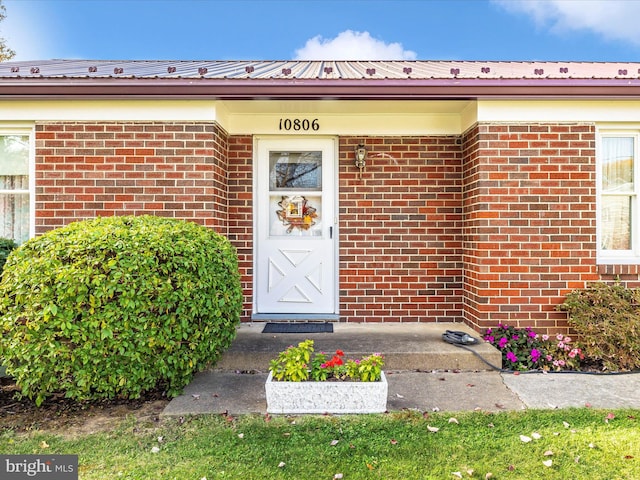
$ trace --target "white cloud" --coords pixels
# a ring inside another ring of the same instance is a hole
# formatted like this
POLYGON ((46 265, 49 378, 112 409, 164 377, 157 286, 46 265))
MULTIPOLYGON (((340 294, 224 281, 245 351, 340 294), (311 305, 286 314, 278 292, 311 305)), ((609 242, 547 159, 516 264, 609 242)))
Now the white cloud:
POLYGON ((570 30, 585 30, 594 32, 608 39, 626 42, 636 45, 640 45, 640 30, 638 26, 638 18, 640 18, 640 2, 624 0, 495 0, 493 1, 511 13, 523 13, 531 16, 539 26, 548 27, 554 32, 559 33, 570 30))
POLYGON ((356 32, 349 30, 339 33, 334 39, 326 39, 319 35, 308 40, 303 48, 296 50, 294 59, 299 60, 414 60, 418 56, 415 52, 404 49, 400 43, 388 43, 372 38, 368 32, 356 32))

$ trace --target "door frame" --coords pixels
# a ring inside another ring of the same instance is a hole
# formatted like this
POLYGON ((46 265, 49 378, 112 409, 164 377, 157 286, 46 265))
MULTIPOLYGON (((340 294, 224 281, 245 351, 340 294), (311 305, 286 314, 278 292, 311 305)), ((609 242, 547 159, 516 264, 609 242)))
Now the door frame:
MULTIPOLYGON (((334 302, 331 313, 311 314, 273 313, 258 313, 258 292, 257 288, 259 275, 261 271, 259 267, 260 260, 257 246, 259 241, 258 230, 259 215, 253 215, 253 250, 252 297, 252 320, 312 321, 316 320, 335 321, 339 320, 339 231, 338 227, 339 199, 339 142, 337 136, 298 136, 254 135, 253 140, 252 185, 253 193, 252 197, 253 211, 257 212, 256 206, 261 199, 260 195, 265 192, 260 192, 258 187, 259 155, 259 144, 264 141, 275 142, 281 142, 283 150, 287 150, 292 142, 298 142, 323 140, 332 142, 332 153, 333 173, 331 177, 333 194, 333 212, 324 212, 325 217, 329 213, 333 216, 333 231, 332 238, 334 246, 333 253, 333 269, 334 273, 333 290, 334 302)), ((297 144, 295 148, 300 148, 297 144)))

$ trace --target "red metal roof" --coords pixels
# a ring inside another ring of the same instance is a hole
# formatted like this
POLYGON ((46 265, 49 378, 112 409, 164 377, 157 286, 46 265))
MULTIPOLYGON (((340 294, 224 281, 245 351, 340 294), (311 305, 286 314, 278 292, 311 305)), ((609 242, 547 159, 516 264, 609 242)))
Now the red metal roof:
POLYGON ((640 96, 640 63, 604 62, 388 61, 235 61, 48 60, 0 63, 0 97, 49 96, 156 96, 234 98, 297 98, 311 99, 330 98, 373 99, 377 98, 398 99, 456 98, 544 96, 581 97, 617 97, 640 96))

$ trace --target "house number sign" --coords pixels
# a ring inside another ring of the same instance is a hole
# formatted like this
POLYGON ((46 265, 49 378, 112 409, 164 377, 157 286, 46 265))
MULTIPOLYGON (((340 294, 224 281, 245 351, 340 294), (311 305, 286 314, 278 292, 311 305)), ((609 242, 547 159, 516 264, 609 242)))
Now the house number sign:
POLYGON ((290 131, 318 131, 320 127, 318 119, 312 119, 314 120, 295 118, 294 119, 288 118, 281 118, 279 121, 279 130, 290 131))

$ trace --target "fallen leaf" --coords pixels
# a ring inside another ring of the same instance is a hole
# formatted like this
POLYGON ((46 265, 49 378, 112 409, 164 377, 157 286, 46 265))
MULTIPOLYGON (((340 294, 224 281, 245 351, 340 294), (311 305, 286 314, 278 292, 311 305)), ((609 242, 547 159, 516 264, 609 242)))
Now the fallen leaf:
POLYGON ((153 448, 152 446, 151 453, 156 453, 160 452, 160 448, 156 446, 154 446, 153 448))
POLYGON ((451 417, 448 421, 448 423, 452 423, 459 424, 459 422, 455 417, 451 417))
POLYGON ((546 450, 548 451, 545 451, 543 455, 546 456, 552 456, 553 454, 554 453, 550 450, 546 450))
POLYGON ((475 384, 470 384, 470 383, 465 386, 469 387, 475 387, 475 384))
POLYGON ((396 394, 397 399, 398 398, 402 398, 400 399, 404 398, 404 396, 400 394, 396 394))
POLYGON ((500 409, 504 409, 505 408, 503 404, 495 403, 494 406, 495 404, 496 408, 500 409))
POLYGON ((453 475, 459 478, 462 478, 462 473, 460 472, 452 472, 452 476, 453 475))
POLYGON ((271 417, 270 414, 266 413, 264 416, 264 420, 265 422, 269 422, 271 421, 271 417))
POLYGON ((40 442, 40 448, 43 449, 49 448, 50 445, 45 441, 44 440, 40 442))
POLYGON ((290 432, 287 432, 283 433, 283 436, 286 437, 290 437, 291 435, 291 433, 290 432))
POLYGON ((440 410, 440 408, 438 407, 433 407, 432 410, 434 412, 439 412, 440 410))
POLYGON ((244 434, 243 433, 239 433, 241 434, 238 434, 238 438, 242 439, 244 438, 244 434))
POLYGON ((164 439, 164 437, 163 436, 159 436, 158 435, 157 440, 159 443, 163 443, 164 439))
POLYGON ((532 438, 524 435, 520 435, 520 440, 525 443, 531 442, 532 440, 532 438))
POLYGON ((341 473, 336 473, 334 476, 334 480, 339 480, 343 478, 343 474, 341 473))
POLYGON ((471 477, 474 475, 474 470, 472 469, 467 469, 466 473, 471 477))
POLYGON ((493 474, 490 472, 488 472, 485 476, 485 480, 491 480, 489 479, 493 478, 493 474))
POLYGON ((439 428, 430 426, 431 425, 427 425, 428 432, 429 431, 433 433, 435 433, 439 431, 439 428))
POLYGON ((575 464, 576 463, 579 463, 581 458, 580 456, 576 456, 574 459, 575 464))
POLYGON ((488 426, 489 428, 493 428, 496 426, 492 423, 489 423, 488 426))
POLYGON ((216 393, 214 393, 213 392, 212 397, 217 398, 220 396, 216 393))
POLYGON ((423 415, 424 420, 425 419, 429 417, 429 413, 427 412, 423 412, 422 417, 423 415))
POLYGON ((588 402, 586 402, 585 405, 586 408, 592 408, 592 405, 588 402))
POLYGON ((541 438, 541 435, 539 433, 535 432, 533 432, 531 436, 532 436, 533 439, 537 439, 536 440, 541 438))
POLYGON ((608 423, 609 423, 609 420, 613 420, 615 417, 616 416, 612 413, 608 413, 606 417, 605 418, 605 422, 608 423))
POLYGON ((393 439, 391 439, 390 442, 392 445, 396 445, 398 442, 397 440, 393 439))
POLYGON ((508 466, 508 470, 510 471, 514 471, 515 470, 515 466, 512 464, 508 466))
POLYGON ((553 460, 546 460, 542 462, 544 466, 549 467, 551 467, 553 464, 553 460))
POLYGON ((520 375, 520 372, 519 371, 516 371, 512 374, 516 376, 520 375))
POLYGON ((286 463, 281 461, 278 465, 279 468, 281 468, 285 467, 286 463))
POLYGON ((564 421, 563 420, 563 424, 565 428, 569 428, 570 426, 570 424, 568 422, 564 421))
POLYGON ((192 394, 192 397, 195 399, 193 400, 198 400, 200 398, 200 394, 192 394))
POLYGON ((339 442, 339 440, 332 440, 330 443, 331 446, 334 446, 338 444, 339 442))
POLYGON ((625 455, 624 458, 625 459, 629 460, 630 459, 634 459, 634 456, 630 455, 625 455))
POLYGON ((373 470, 374 468, 374 466, 368 463, 367 462, 367 467, 369 470, 373 470))
POLYGON ((593 449, 597 448, 595 444, 591 443, 588 444, 589 448, 593 449))

